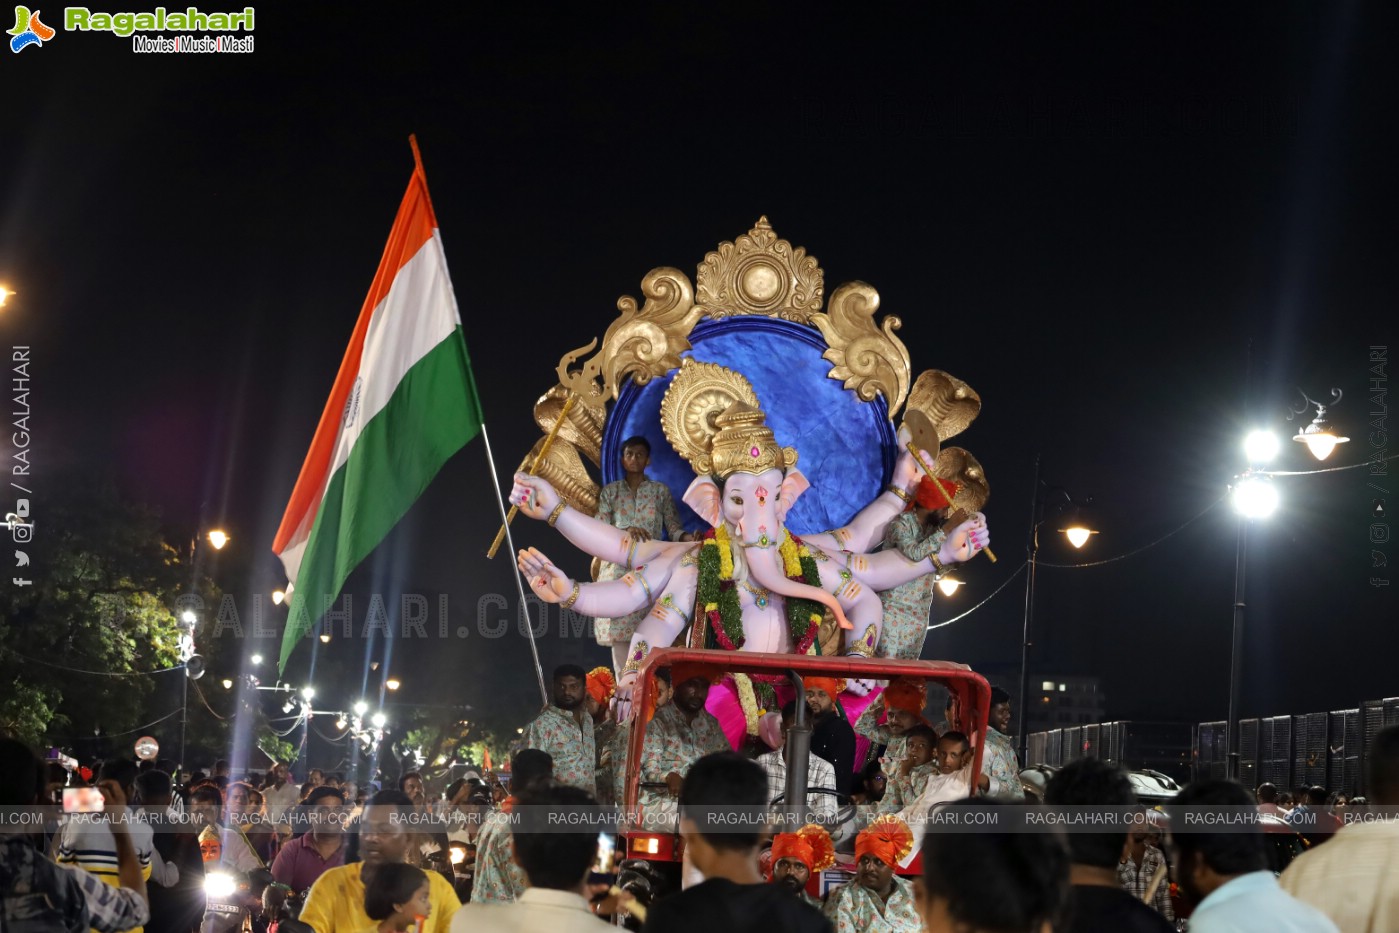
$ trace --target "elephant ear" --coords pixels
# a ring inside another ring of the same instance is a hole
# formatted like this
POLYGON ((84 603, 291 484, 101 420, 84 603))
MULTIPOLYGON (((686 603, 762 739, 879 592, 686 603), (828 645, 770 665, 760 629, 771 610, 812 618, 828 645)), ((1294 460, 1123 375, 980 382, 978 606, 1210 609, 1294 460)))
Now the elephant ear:
POLYGON ((785 523, 786 518, 789 511, 801 494, 810 488, 810 483, 799 470, 793 468, 788 470, 781 484, 778 499, 776 506, 778 520, 785 523))
POLYGON ((722 522, 722 491, 712 478, 701 475, 694 480, 683 495, 682 500, 704 520, 715 528, 722 522))

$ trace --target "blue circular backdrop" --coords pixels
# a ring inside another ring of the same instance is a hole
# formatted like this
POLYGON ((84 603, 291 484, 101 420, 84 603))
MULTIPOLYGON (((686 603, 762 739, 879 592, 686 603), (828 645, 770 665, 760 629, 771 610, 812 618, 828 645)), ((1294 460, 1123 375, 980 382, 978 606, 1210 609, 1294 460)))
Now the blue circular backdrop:
MULTIPOLYGON (((882 396, 867 404, 828 375, 832 364, 821 357, 827 346, 814 328, 774 318, 740 316, 700 322, 689 336, 693 349, 684 355, 719 364, 743 374, 752 385, 779 445, 796 447, 799 455, 797 466, 812 484, 789 515, 787 525, 796 534, 817 533, 842 526, 879 494, 891 479, 898 443, 882 396)), ((660 423, 660 404, 673 375, 669 374, 640 387, 627 380, 606 420, 602 449, 604 484, 623 478, 620 459, 622 441, 638 434, 647 438, 653 447, 648 476, 669 486, 688 531, 700 531, 708 526, 680 500, 695 477, 694 470, 667 442, 660 423)))

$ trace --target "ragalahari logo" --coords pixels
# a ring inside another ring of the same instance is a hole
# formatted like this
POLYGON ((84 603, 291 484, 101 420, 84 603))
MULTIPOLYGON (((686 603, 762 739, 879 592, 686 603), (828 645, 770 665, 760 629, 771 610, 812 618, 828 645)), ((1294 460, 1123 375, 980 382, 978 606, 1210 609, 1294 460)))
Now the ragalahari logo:
POLYGON ((43 23, 40 18, 40 11, 36 10, 31 13, 29 9, 18 5, 15 9, 16 23, 8 34, 12 36, 10 47, 13 53, 18 53, 29 45, 41 46, 43 42, 51 40, 57 32, 43 23))

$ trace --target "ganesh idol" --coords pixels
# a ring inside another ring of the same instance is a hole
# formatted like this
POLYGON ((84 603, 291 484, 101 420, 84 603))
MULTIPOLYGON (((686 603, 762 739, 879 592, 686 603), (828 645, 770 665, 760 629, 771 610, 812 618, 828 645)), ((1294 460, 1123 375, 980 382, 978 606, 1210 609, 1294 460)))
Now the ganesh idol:
MULTIPOLYGON (((510 500, 528 517, 545 520, 575 546, 595 558, 627 568, 621 579, 595 583, 572 580, 537 549, 521 551, 518 565, 540 599, 591 617, 617 617, 649 609, 630 642, 617 694, 626 698, 650 650, 674 644, 686 632, 693 646, 776 653, 819 653, 818 630, 826 612, 843 631, 842 654, 875 657, 885 620, 880 594, 973 557, 990 543, 984 514, 977 512, 948 531, 937 550, 916 561, 896 549, 877 550, 891 522, 906 510, 923 478, 921 464, 935 461, 930 452, 906 450, 897 460, 889 486, 841 528, 799 537, 785 527, 788 513, 803 494, 819 495, 798 468, 798 451, 779 444, 746 378, 730 369, 686 358, 665 394, 660 415, 667 439, 697 474, 682 499, 710 528, 698 542, 641 541, 566 504, 547 479, 521 472, 515 475, 510 500)), ((871 683, 850 682, 852 692, 867 692, 871 683)))

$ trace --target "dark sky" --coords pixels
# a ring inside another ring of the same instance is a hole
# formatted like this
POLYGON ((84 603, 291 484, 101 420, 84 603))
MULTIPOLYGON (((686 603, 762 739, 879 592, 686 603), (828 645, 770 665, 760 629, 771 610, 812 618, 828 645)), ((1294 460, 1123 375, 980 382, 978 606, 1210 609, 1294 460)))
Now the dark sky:
MULTIPOLYGON (((129 39, 73 32, 0 61, 12 103, 0 139, 0 278, 21 293, 0 318, 0 342, 33 345, 36 480, 72 462, 95 463, 162 510, 176 538, 198 525, 226 524, 241 551, 221 583, 244 604, 283 582, 269 547, 412 167, 406 135, 419 136, 500 469, 511 469, 537 436, 530 414, 561 353, 602 333, 649 268, 670 264, 691 272, 707 251, 767 215, 780 235, 821 259, 827 290, 857 277, 879 288, 883 312, 899 315, 916 370, 943 368, 970 382, 985 400, 982 416, 957 442, 981 458, 994 489, 988 512, 1000 564, 976 563, 960 596, 934 608, 941 620, 984 598, 1023 562, 1034 454, 1042 453, 1044 480, 1094 500, 1101 534, 1079 555, 1047 533, 1043 561, 1103 560, 1148 544, 1218 500, 1241 461, 1237 440, 1251 423, 1295 430, 1283 419, 1296 387, 1346 393, 1331 420, 1353 438, 1326 466, 1367 456, 1369 348, 1399 341, 1394 40, 1399 12, 1389 3, 1232 7, 1132 3, 1033 15, 1006 5, 997 18, 866 11, 823 20, 808 7, 757 4, 479 13, 439 8, 258 7, 253 55, 134 55, 129 39)), ((1244 713, 1301 713, 1399 693, 1396 588, 1374 589, 1368 540, 1373 493, 1364 470, 1280 479, 1285 507, 1252 537, 1244 713)), ((1036 670, 1101 676, 1111 717, 1193 720, 1224 715, 1237 524, 1224 503, 1163 544, 1100 568, 1040 571, 1036 670)), ((532 674, 523 638, 481 639, 473 628, 480 596, 515 593, 508 562, 482 558, 497 524, 483 447, 476 441, 446 467, 428 494, 352 581, 358 627, 370 592, 446 594, 469 639, 398 644, 392 664, 418 702, 529 705, 532 674)), ((1023 576, 976 613, 931 637, 927 654, 993 667, 1019 661, 1023 576)), ((540 643, 546 667, 565 658, 602 663, 603 649, 557 634, 540 643)), ((525 522, 517 536, 582 569, 551 531, 525 522)), ((320 662, 358 671, 365 643, 335 641, 320 662)), ((1314 467, 1299 445, 1288 444, 1278 469, 1314 467)))

